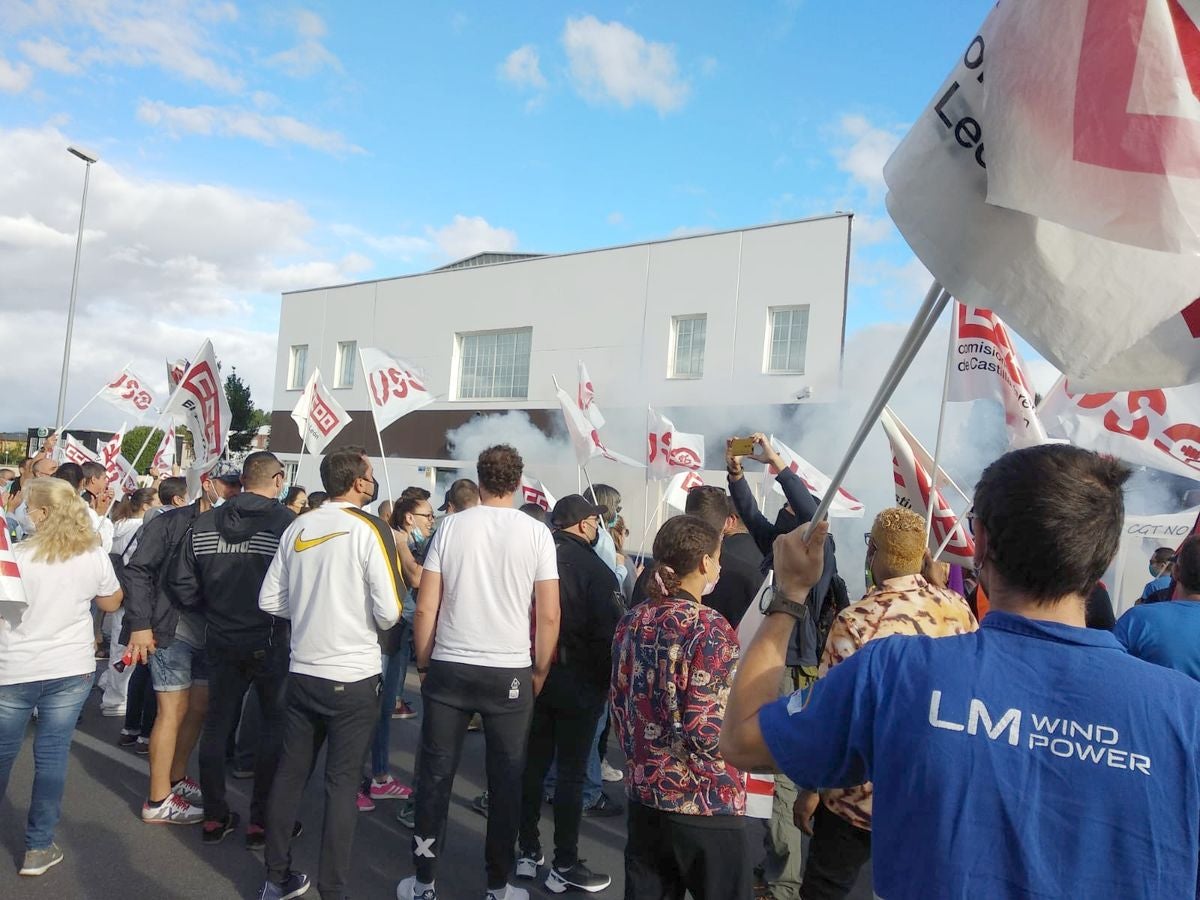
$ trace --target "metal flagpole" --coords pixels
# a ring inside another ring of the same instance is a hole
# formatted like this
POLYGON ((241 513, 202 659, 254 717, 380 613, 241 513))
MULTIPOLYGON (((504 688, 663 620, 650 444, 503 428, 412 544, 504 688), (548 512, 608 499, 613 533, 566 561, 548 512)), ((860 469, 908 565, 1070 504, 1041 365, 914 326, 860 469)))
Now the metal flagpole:
POLYGON ((65 423, 61 427, 60 431, 56 432, 60 437, 82 414, 88 408, 99 398, 105 389, 103 387, 91 398, 65 423))
POLYGON ((928 544, 931 527, 933 512, 938 490, 941 452, 942 453, 944 428, 955 343, 957 335, 957 301, 953 301, 954 305, 951 308, 951 317, 943 386, 933 460, 933 471, 931 475, 931 491, 925 518, 925 539, 928 544))
POLYGON ((850 467, 882 411, 950 298, 938 281, 934 280, 910 328, 866 413, 839 467, 832 478, 831 483, 810 523, 810 528, 824 518, 844 481, 850 467))
POLYGON ((584 479, 587 483, 589 490, 594 501, 596 496, 595 491, 585 466, 581 466, 580 470, 584 479))
MULTIPOLYGON (((388 470, 385 450, 374 404, 372 402, 371 407, 372 418, 379 445, 381 461, 388 493, 388 499, 395 499, 390 482, 390 474, 388 470)), ((360 368, 363 372, 364 380, 368 387, 368 395, 370 391, 369 375, 363 362, 361 349, 359 355, 360 368)))
POLYGON ((948 545, 954 534, 969 513, 969 509, 958 516, 955 522, 933 555, 935 562, 948 545))

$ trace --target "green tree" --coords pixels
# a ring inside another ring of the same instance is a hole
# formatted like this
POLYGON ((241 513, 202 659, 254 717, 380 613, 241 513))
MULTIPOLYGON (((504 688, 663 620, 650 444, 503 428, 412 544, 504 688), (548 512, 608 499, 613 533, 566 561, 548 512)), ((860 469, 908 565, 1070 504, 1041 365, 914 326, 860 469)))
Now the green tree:
POLYGON ((158 429, 152 429, 148 426, 138 426, 127 431, 123 438, 121 452, 124 457, 131 462, 136 472, 143 475, 148 473, 155 454, 163 439, 163 432, 158 429), (134 456, 142 449, 144 444, 144 449, 135 461, 134 456))
POLYGON ((230 410, 230 422, 229 451, 241 453, 248 450, 258 426, 256 416, 259 411, 255 409, 249 386, 240 378, 234 366, 226 378, 225 388, 230 410))

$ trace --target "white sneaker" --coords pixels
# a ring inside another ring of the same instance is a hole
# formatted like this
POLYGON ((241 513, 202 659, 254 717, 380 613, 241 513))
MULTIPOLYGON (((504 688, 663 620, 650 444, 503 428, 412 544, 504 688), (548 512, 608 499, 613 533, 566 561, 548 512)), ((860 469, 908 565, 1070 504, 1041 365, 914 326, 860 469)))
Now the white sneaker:
POLYGON ((168 796, 166 800, 156 808, 147 803, 143 804, 142 815, 143 822, 151 824, 163 824, 188 825, 200 823, 203 819, 204 815, 202 807, 194 806, 178 794, 173 793, 168 796))
POLYGON ((103 717, 124 717, 126 714, 126 705, 122 704, 123 705, 101 706, 101 713, 103 717))
POLYGON ((545 857, 540 853, 536 856, 522 852, 516 862, 515 875, 517 878, 528 879, 532 880, 537 878, 539 867, 545 863, 545 857))
POLYGON ((397 900, 437 900, 436 892, 433 887, 424 890, 419 894, 416 893, 416 876, 412 875, 405 878, 398 883, 396 890, 396 896, 397 900))
POLYGON ((173 793, 180 797, 193 806, 202 807, 203 803, 202 791, 199 784, 194 780, 186 776, 173 786, 173 793))
POLYGON ((607 760, 602 760, 601 765, 601 775, 603 781, 612 783, 624 781, 624 772, 610 765, 607 760))
POLYGON ((502 890, 489 890, 486 896, 486 900, 529 900, 530 896, 529 892, 525 889, 509 884, 502 890))

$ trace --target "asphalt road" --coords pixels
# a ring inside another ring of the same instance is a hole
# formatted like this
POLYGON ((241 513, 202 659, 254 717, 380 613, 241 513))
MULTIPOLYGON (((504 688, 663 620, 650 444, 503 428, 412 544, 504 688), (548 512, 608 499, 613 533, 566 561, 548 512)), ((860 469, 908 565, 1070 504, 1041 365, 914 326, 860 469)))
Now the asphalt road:
MULTIPOLYGON (((216 846, 202 846, 199 826, 151 826, 140 823, 140 808, 148 783, 147 760, 115 745, 123 720, 100 716, 98 690, 85 707, 73 746, 57 841, 66 854, 63 862, 39 878, 22 878, 16 874, 23 851, 24 826, 32 782, 32 728, 13 771, 6 797, 0 803, 0 898, 62 900, 219 900, 254 897, 264 877, 261 855, 245 850, 241 829, 216 846)), ((485 820, 470 809, 470 801, 484 786, 482 734, 470 733, 454 788, 447 839, 450 857, 442 860, 437 883, 442 900, 476 900, 485 894, 482 852, 485 820)), ((355 869, 350 885, 354 897, 381 900, 393 899, 396 881, 411 872, 409 831, 395 821, 396 801, 384 801, 359 816, 354 849, 355 869)), ((583 820, 580 853, 592 869, 612 875, 614 884, 599 897, 623 897, 624 816, 583 820)), ((294 865, 315 879, 319 852, 320 817, 323 801, 320 778, 311 779, 300 815, 306 829, 294 847, 294 865)), ((410 784, 419 719, 393 722, 391 759, 394 775, 410 784)), ((250 782, 229 779, 230 803, 246 822, 250 782)), ((552 846, 552 819, 545 814, 542 825, 543 845, 552 846)), ((758 855, 760 831, 756 822, 753 835, 748 835, 747 853, 758 855)), ((554 897, 538 883, 530 885, 533 897, 554 897)), ((859 885, 851 900, 871 897, 868 885, 859 885)), ((420 709, 413 677, 406 696, 420 709)), ((607 792, 623 801, 622 785, 608 785, 607 792)), ((621 763, 614 742, 610 749, 613 764, 621 763)), ((315 883, 308 896, 318 897, 315 883)))

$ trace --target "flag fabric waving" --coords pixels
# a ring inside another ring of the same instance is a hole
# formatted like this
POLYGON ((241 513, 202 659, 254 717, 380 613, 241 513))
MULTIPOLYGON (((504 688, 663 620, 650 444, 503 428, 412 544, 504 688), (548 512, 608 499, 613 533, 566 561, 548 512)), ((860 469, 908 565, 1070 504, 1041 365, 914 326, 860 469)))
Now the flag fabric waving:
MULTIPOLYGON (((933 461, 929 454, 890 409, 885 408, 880 420, 892 448, 896 503, 923 517, 927 516, 932 494, 933 510, 929 540, 930 553, 934 552, 950 534, 950 538, 939 558, 941 561, 974 568, 974 541, 963 523, 955 524, 959 517, 946 501, 940 488, 935 492, 931 491, 933 461)), ((939 468, 938 484, 953 484, 939 468)))
POLYGON ((167 361, 166 366, 168 390, 173 391, 177 388, 179 384, 190 365, 188 361, 181 358, 173 362, 167 361))
POLYGON ((528 475, 523 475, 521 479, 520 488, 523 503, 534 503, 549 513, 557 501, 555 499, 541 481, 528 475))
POLYGON ((123 495, 137 490, 138 486, 136 472, 121 453, 125 430, 125 423, 111 439, 99 448, 100 463, 105 467, 108 484, 118 498, 123 495))
POLYGON ((435 397, 426 389, 414 366, 378 349, 362 347, 359 352, 362 367, 367 379, 368 393, 377 428, 380 432, 398 419, 416 410, 435 402, 435 397))
POLYGON ((101 392, 101 398, 124 412, 139 418, 158 407, 158 401, 145 380, 139 377, 127 367, 111 380, 101 392))
POLYGON ((1044 399, 1038 410, 1051 436, 1067 438, 1074 444, 1098 452, 1110 454, 1134 464, 1148 466, 1200 481, 1200 384, 1167 389, 1120 392, 1087 393, 1075 390, 1069 380, 1061 379, 1044 399))
POLYGON ((69 462, 81 465, 86 462, 100 462, 100 457, 91 451, 81 442, 68 433, 56 448, 56 459, 61 453, 61 461, 69 462))
MULTIPOLYGON (((820 500, 829 489, 831 482, 827 476, 772 435, 769 439, 773 450, 782 457, 788 468, 800 478, 810 493, 820 500)), ((861 518, 865 511, 863 504, 842 487, 838 491, 829 509, 829 517, 861 518)), ((782 496, 784 492, 775 477, 780 472, 773 466, 769 465, 764 471, 770 475, 774 492, 782 496)))
POLYGON ((989 310, 955 302, 952 326, 956 329, 953 341, 948 401, 957 402, 991 398, 1000 401, 1004 408, 1010 447, 1014 449, 1045 443, 1048 438, 1037 416, 1034 390, 1010 335, 1000 318, 989 310))
POLYGON ((678 432, 670 420, 648 407, 647 432, 647 463, 650 476, 654 478, 667 478, 681 470, 697 471, 704 467, 704 435, 678 432))
POLYGON ((598 432, 578 405, 576 399, 572 398, 555 382, 556 394, 576 456, 579 467, 586 466, 591 459, 601 457, 626 465, 639 468, 645 468, 642 463, 609 449, 601 440, 598 432))
POLYGON ((17 561, 10 545, 10 539, 7 526, 0 528, 0 617, 8 618, 21 615, 23 608, 27 606, 27 600, 23 587, 17 561))
POLYGON ((319 455, 345 426, 351 421, 351 417, 341 405, 328 391, 321 380, 319 370, 315 368, 291 415, 309 452, 319 455))
POLYGON ((156 469, 161 473, 169 474, 172 470, 175 460, 175 452, 176 434, 174 425, 170 425, 163 435, 161 442, 152 459, 151 467, 156 469))
POLYGON ((607 423, 600 410, 594 403, 595 393, 591 380, 584 363, 581 359, 578 363, 578 380, 577 401, 578 405, 594 428, 600 429, 607 423))
POLYGON ((695 471, 686 470, 677 473, 668 484, 664 498, 668 505, 680 511, 684 510, 688 493, 695 488, 705 484, 703 478, 695 471))
POLYGON ((228 401, 211 341, 206 339, 195 359, 183 374, 168 406, 167 412, 180 417, 192 434, 195 461, 191 468, 204 473, 215 465, 225 450, 228 439, 230 415, 228 401))
MULTIPOLYGON (((920 260, 951 294, 997 313, 1076 384, 1089 389, 1127 389, 1182 384, 1200 356, 1200 328, 1180 333, 1186 323, 1179 313, 1196 300, 1200 281, 1200 256, 1170 253, 1108 238, 1119 234, 1126 241, 1160 232, 1173 213, 1161 207, 1167 195, 1161 190, 1096 192, 1097 202, 1111 202, 1107 226, 1086 203, 1068 211, 1069 204, 1080 200, 1078 191, 1044 188, 1054 199, 1045 205, 1032 202, 1031 195, 1042 192, 1032 160, 1018 151, 1029 143, 1071 167, 1080 153, 1124 147, 1128 133, 1118 117, 1093 116, 1096 106, 1129 96, 1129 83, 1120 94, 1108 78, 1095 80, 1094 52, 1106 45, 1081 10, 1126 9, 1133 0, 1033 0, 998 4, 885 167, 889 214, 920 260), (1072 94, 1088 125, 1065 145, 1053 133, 1078 121, 1071 111, 1061 121, 1020 112, 1026 98, 1003 94, 992 78, 993 63, 1003 72, 1015 65, 1027 66, 1041 91, 1072 94), (1000 61, 1010 25, 1035 6, 1056 17, 1056 26, 1044 36, 1055 43, 1055 51, 1035 60, 1024 49, 1000 61), (1121 356, 1163 326, 1173 340, 1158 339, 1159 348, 1177 348, 1168 365, 1156 355, 1121 356), (1039 216, 1040 211, 1075 225, 1092 225, 1087 232, 1039 216), (1006 171, 1005 187, 993 186, 992 170, 1006 171), (1009 123, 1012 133, 1003 136, 997 122, 1009 123)), ((1142 172, 1144 179, 1195 178, 1169 158, 1170 174, 1142 172)), ((1180 0, 1137 0, 1145 7, 1180 0)), ((1139 90, 1137 104, 1154 98, 1139 90)), ((1195 221, 1190 202, 1184 218, 1195 221)), ((1043 162, 1046 173, 1059 168, 1043 162)), ((1141 76, 1160 79, 1161 71, 1141 76)), ((1193 154, 1200 142, 1189 142, 1193 154)), ((1154 153, 1143 148, 1143 160, 1154 153)))

